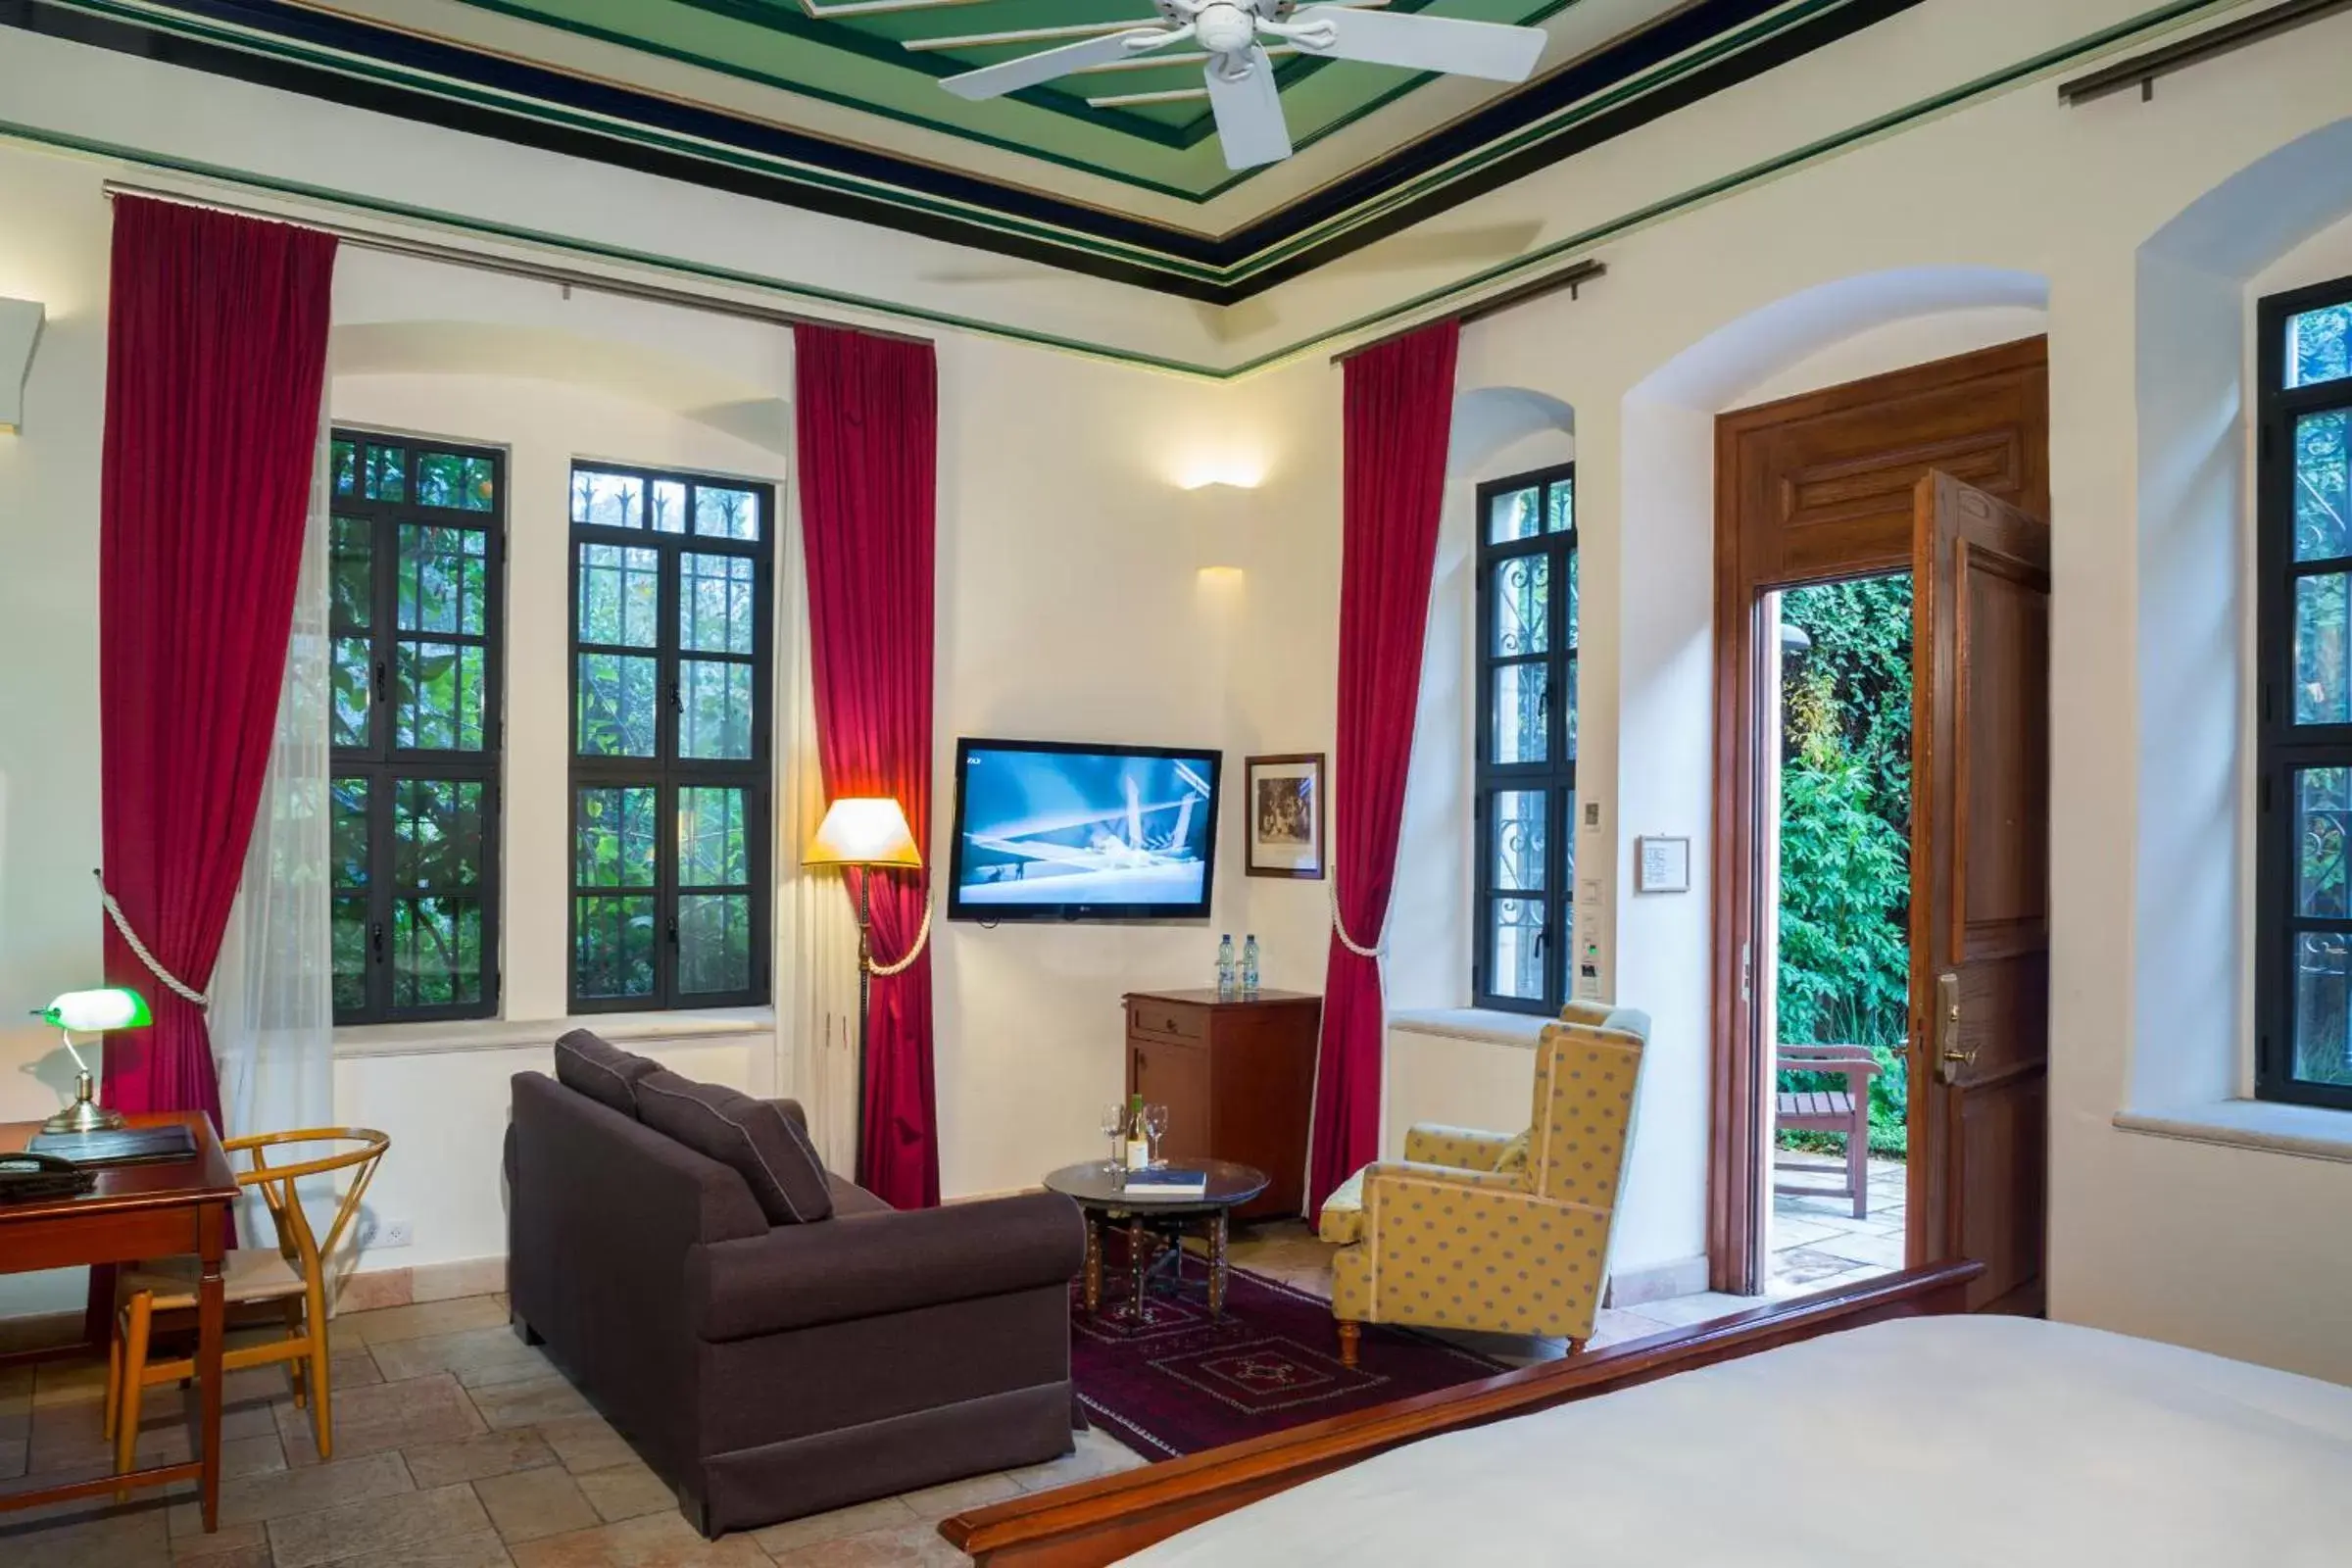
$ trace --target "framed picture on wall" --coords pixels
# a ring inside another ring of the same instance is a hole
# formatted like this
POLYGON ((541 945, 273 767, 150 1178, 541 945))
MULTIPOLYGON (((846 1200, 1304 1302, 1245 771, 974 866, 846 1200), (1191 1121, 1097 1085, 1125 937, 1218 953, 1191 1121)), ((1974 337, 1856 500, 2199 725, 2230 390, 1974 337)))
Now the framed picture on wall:
POLYGON ((1246 869, 1249 876, 1316 879, 1325 877, 1325 757, 1321 754, 1251 757, 1246 760, 1248 856, 1246 869))

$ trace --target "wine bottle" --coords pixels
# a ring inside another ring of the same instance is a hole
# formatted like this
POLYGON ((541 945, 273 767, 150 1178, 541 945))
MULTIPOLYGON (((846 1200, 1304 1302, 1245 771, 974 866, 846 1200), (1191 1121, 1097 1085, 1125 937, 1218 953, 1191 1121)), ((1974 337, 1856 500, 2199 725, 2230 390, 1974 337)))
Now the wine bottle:
POLYGON ((1125 1161, 1128 1169, 1137 1170, 1148 1168, 1150 1161, 1149 1142, 1145 1127, 1144 1099, 1141 1093, 1131 1094, 1129 1104, 1127 1141, 1125 1147, 1125 1161))

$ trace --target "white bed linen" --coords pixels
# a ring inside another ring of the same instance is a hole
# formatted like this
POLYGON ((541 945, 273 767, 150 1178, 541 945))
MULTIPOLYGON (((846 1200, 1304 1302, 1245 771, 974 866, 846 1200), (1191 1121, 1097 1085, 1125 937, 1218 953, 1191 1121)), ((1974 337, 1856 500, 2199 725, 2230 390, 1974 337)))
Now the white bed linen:
POLYGON ((1229 1568, 1331 1562, 1350 1568, 1575 1565, 1586 1568, 2352 1568, 2352 1389, 2136 1339, 2031 1320, 1955 1315, 1873 1325, 1395 1450, 1207 1523, 1127 1560, 1144 1568, 1229 1568))

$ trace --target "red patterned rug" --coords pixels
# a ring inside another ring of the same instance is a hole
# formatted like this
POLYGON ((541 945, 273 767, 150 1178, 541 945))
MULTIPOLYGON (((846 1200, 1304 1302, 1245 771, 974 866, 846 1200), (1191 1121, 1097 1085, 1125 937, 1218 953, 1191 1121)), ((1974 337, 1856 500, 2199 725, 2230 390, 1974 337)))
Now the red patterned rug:
POLYGON ((1409 1330, 1374 1325, 1363 1330, 1358 1368, 1342 1367, 1327 1300, 1234 1267, 1222 1319, 1212 1319, 1197 1283, 1175 1298, 1153 1294, 1154 1320, 1148 1326, 1129 1325, 1116 1314, 1124 1298, 1106 1300, 1102 1314, 1088 1314, 1078 1286, 1072 1294, 1073 1364, 1079 1398, 1091 1418, 1137 1452, 1154 1460, 1180 1456, 1505 1372, 1508 1365, 1409 1330))

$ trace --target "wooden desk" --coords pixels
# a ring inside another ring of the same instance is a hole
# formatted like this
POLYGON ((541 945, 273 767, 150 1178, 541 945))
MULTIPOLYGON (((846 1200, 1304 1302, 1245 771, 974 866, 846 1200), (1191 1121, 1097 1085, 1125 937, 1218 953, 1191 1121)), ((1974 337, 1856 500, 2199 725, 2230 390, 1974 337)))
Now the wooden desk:
MULTIPOLYGON (((0 1273, 102 1265, 191 1254, 202 1259, 198 1308, 199 1342, 196 1360, 200 1404, 200 1453, 195 1460, 75 1483, 0 1494, 0 1511, 193 1479, 199 1482, 205 1531, 218 1528, 223 1317, 222 1258, 227 1220, 239 1194, 234 1174, 209 1117, 200 1112, 132 1115, 131 1126, 188 1125, 196 1141, 196 1154, 188 1160, 99 1168, 95 1190, 77 1197, 0 1204, 0 1273)), ((0 1123, 0 1152, 17 1152, 40 1130, 37 1122, 0 1123)))

